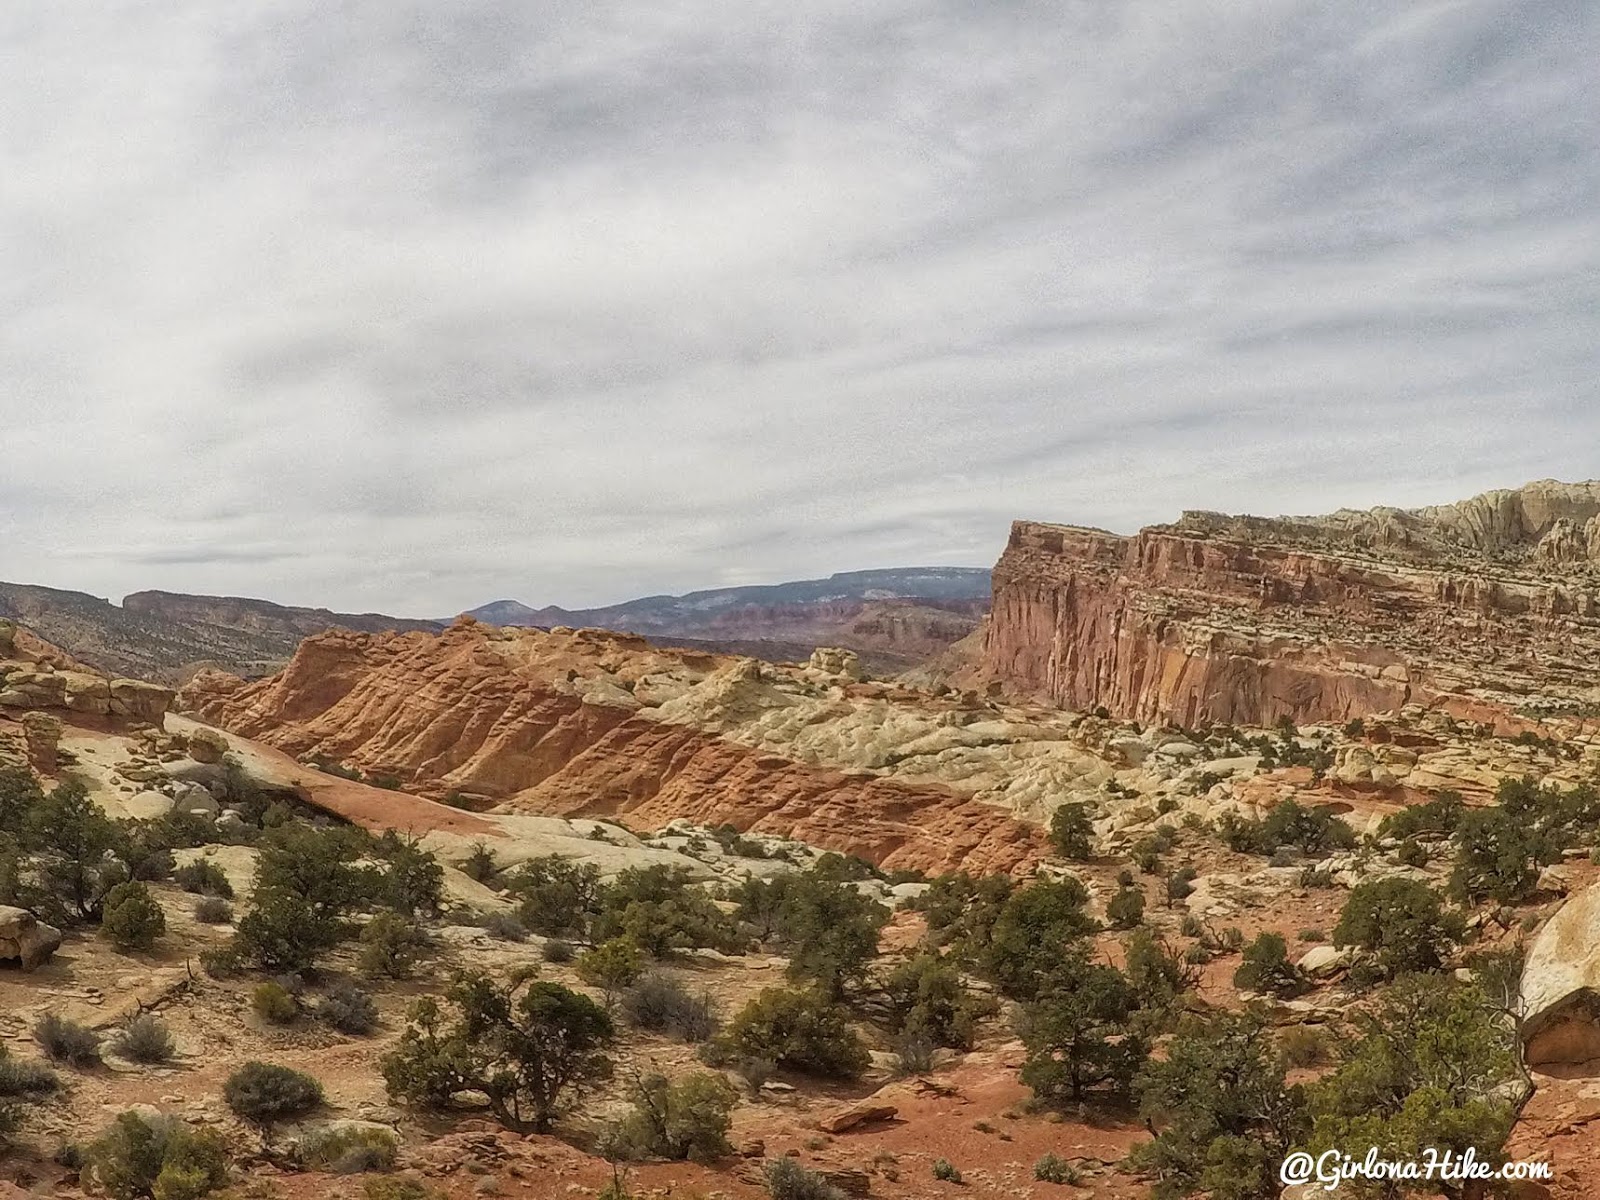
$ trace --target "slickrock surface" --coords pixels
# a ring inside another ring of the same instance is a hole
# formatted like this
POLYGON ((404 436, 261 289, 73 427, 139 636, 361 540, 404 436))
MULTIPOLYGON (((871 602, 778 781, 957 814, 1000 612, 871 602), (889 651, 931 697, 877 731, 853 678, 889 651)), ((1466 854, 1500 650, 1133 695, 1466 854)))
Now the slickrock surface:
POLYGON ((1589 712, 1600 698, 1589 664, 1600 644, 1600 484, 1544 481, 1438 508, 1343 511, 1328 516, 1267 519, 1192 512, 1173 525, 1149 527, 1130 537, 1070 526, 1017 521, 994 573, 992 616, 958 682, 1001 685, 1012 692, 1082 709, 1103 705, 1116 715, 1182 724, 1338 721, 1415 702, 1510 712, 1589 712))

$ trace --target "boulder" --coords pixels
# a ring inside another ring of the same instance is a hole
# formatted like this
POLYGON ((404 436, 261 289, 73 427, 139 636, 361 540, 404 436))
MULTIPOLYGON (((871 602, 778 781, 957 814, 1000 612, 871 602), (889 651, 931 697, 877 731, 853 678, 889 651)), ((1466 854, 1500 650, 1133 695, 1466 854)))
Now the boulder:
POLYGON ((142 681, 123 678, 111 680, 108 685, 111 713, 159 725, 163 716, 171 706, 175 693, 170 689, 142 681))
POLYGON ((1328 978, 1347 968, 1352 960, 1352 950, 1348 947, 1337 947, 1330 945, 1318 945, 1306 952, 1298 962, 1299 969, 1310 978, 1318 980, 1328 978))
POLYGON ((811 654, 808 665, 811 669, 824 674, 858 682, 864 677, 858 655, 852 650, 833 647, 817 647, 811 654))
POLYGON ((8 906, 0 906, 0 961, 18 960, 23 970, 30 971, 49 959, 62 942, 62 932, 54 927, 40 922, 27 910, 8 906))
POLYGON ((188 735, 188 745, 189 755, 195 762, 203 764, 213 764, 220 763, 231 747, 222 733, 206 728, 197 728, 188 735))
POLYGON ((1523 1032, 1529 1066, 1600 1064, 1600 885, 1592 885, 1570 897, 1538 933, 1526 957, 1520 988, 1524 1013, 1523 1032))
POLYGON ((174 808, 179 812, 213 818, 220 814, 220 806, 210 791, 202 784, 185 781, 179 781, 173 785, 174 808))
POLYGON ((137 793, 122 800, 123 807, 129 817, 138 820, 153 820, 167 816, 174 810, 175 804, 173 798, 151 789, 137 793))

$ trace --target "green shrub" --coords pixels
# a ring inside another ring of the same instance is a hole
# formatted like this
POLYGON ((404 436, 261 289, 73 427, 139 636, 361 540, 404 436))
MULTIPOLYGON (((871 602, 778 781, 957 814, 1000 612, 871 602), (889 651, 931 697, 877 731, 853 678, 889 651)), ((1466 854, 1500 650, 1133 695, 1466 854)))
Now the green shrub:
POLYGON ((360 935, 361 950, 358 963, 366 974, 402 979, 410 977, 418 963, 430 952, 431 942, 425 930, 414 921, 392 912, 381 912, 367 922, 360 935))
POLYGON ((205 858, 200 858, 174 871, 173 880, 186 892, 228 900, 234 898, 234 891, 227 876, 217 864, 205 858))
POLYGON ((431 1110, 448 1108, 456 1094, 472 1089, 483 1093, 497 1120, 515 1132, 546 1132, 557 1113, 578 1091, 612 1073, 603 1051, 615 1034, 610 1016, 591 999, 558 984, 515 977, 504 985, 477 971, 459 973, 442 999, 427 995, 414 1006, 408 1026, 393 1051, 382 1058, 381 1069, 391 1099, 431 1110))
POLYGON ((120 1114, 107 1133, 86 1149, 85 1160, 90 1177, 115 1200, 134 1200, 142 1196, 156 1200, 195 1200, 227 1183, 228 1155, 222 1133, 212 1129, 196 1129, 174 1117, 130 1111, 120 1114))
POLYGON ((644 971, 640 948, 630 939, 623 937, 610 939, 587 951, 576 960, 576 971, 582 981, 602 990, 606 1006, 609 1010, 617 993, 636 981, 644 971))
POLYGON ((1278 1035, 1278 1044, 1286 1062, 1293 1067, 1303 1068, 1320 1065, 1327 1060, 1329 1047, 1327 1035, 1317 1027, 1305 1025, 1294 1025, 1283 1029, 1278 1035))
POLYGON ((1060 1184, 1070 1184, 1076 1186, 1081 1180, 1080 1173, 1071 1164, 1053 1153, 1047 1153, 1035 1162, 1034 1169, 1034 1178, 1039 1181, 1060 1184))
POLYGON ((352 1035, 369 1035, 378 1025, 378 1007, 370 994, 351 983, 341 983, 328 990, 318 1005, 317 1017, 339 1032, 352 1035))
POLYGON ((386 1129, 348 1124, 339 1124, 315 1131, 301 1139, 298 1149, 299 1160, 306 1167, 342 1175, 391 1170, 395 1164, 400 1144, 398 1136, 386 1129))
POLYGON ((1114 928, 1127 929, 1138 925, 1143 919, 1145 907, 1145 898, 1142 891, 1136 888, 1124 888, 1116 893, 1107 904, 1107 917, 1114 928))
POLYGON ((870 1062, 870 1054, 848 1022, 845 1012, 817 992, 770 988, 757 995, 732 1020, 727 1030, 709 1047, 715 1061, 765 1060, 806 1075, 851 1079, 858 1077, 870 1062))
POLYGON ((376 1175, 363 1182, 363 1194, 366 1200, 434 1200, 440 1193, 420 1180, 400 1175, 376 1175))
POLYGON ((36 1023, 32 1034, 47 1058, 52 1061, 80 1068, 87 1068, 101 1065, 101 1055, 98 1035, 79 1023, 63 1018, 55 1013, 46 1013, 36 1023))
POLYGON ((1050 837, 1052 844, 1060 856, 1072 861, 1085 861, 1090 857, 1093 832, 1092 824, 1086 806, 1081 803, 1066 803, 1058 807, 1053 814, 1050 825, 1050 837))
POLYGON ((572 962, 578 955, 572 943, 561 939, 547 939, 541 949, 541 957, 546 962, 557 965, 563 965, 572 962))
POLYGON ((229 1108, 240 1118, 263 1128, 269 1128, 277 1122, 306 1115, 323 1103, 323 1088, 314 1077, 284 1066, 251 1060, 230 1074, 224 1085, 223 1096, 229 1108))
POLYGON ((112 1049, 121 1057, 129 1061, 145 1064, 166 1063, 174 1057, 176 1049, 173 1037, 165 1024, 152 1014, 142 1013, 132 1018, 111 1040, 112 1049))
POLYGON ((299 1005, 293 994, 281 984, 274 982, 265 982, 254 988, 251 994, 250 1007, 257 1017, 270 1024, 286 1025, 295 1021, 299 1014, 299 1005))
POLYGON ((1440 968, 1451 946, 1465 936, 1465 926, 1459 915, 1443 910, 1438 895, 1422 881, 1400 878, 1387 878, 1363 883, 1351 890, 1332 937, 1337 946, 1352 945, 1369 953, 1378 976, 1389 979, 1408 971, 1432 971, 1440 968))
POLYGON ((120 950, 149 950, 165 931, 166 925, 163 911, 144 882, 126 882, 111 888, 105 896, 101 928, 102 934, 120 950))
POLYGON ((1243 958, 1233 977, 1233 983, 1236 988, 1286 997, 1294 996, 1304 989, 1304 980, 1296 966, 1288 960, 1286 940, 1278 933, 1262 932, 1243 952, 1243 958))
POLYGON ((495 874, 497 869, 493 853, 483 841, 474 842, 468 856, 462 864, 463 873, 477 882, 486 884, 495 874))
POLYGON ((656 1073, 637 1079, 633 1091, 633 1110, 622 1120, 617 1133, 618 1144, 629 1157, 712 1162, 732 1153, 726 1135, 731 1123, 731 1111, 738 1099, 734 1090, 720 1074, 696 1073, 674 1081, 656 1073))
POLYGON ((963 1183, 963 1178, 959 1170, 945 1158, 937 1158, 932 1165, 932 1175, 936 1180, 958 1184, 963 1183))
POLYGON ((884 983, 896 1032, 910 1040, 927 1042, 930 1048, 942 1046, 969 1050, 975 1039, 977 1022, 994 1011, 994 1002, 968 994, 962 983, 960 973, 953 962, 932 950, 909 959, 890 974, 884 983))

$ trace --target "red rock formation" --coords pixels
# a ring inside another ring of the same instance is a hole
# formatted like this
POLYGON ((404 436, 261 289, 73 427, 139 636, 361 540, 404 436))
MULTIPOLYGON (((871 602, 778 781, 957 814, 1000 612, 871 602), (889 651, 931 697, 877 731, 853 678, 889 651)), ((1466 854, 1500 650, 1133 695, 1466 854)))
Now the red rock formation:
POLYGON ((642 638, 594 632, 499 631, 464 618, 443 635, 328 633, 306 640, 283 673, 251 684, 215 672, 197 676, 180 695, 180 706, 226 729, 300 756, 320 756, 399 776, 412 789, 438 796, 456 790, 499 798, 524 811, 552 815, 609 815, 648 830, 677 817, 794 837, 893 867, 998 871, 1029 869, 1043 854, 1040 830, 954 791, 808 765, 687 724, 667 724, 637 698, 669 677, 679 692, 732 660, 650 648, 642 638))
POLYGON ((1564 509, 1556 485, 1530 485, 1530 499, 1503 492, 1448 508, 1271 521, 1189 513, 1177 525, 1152 527, 1130 537, 1074 527, 1018 521, 993 575, 993 610, 974 664, 956 674, 959 683, 994 684, 1073 708, 1106 707, 1118 715, 1192 726, 1212 721, 1262 725, 1287 715, 1299 721, 1338 720, 1396 708, 1409 701, 1479 703, 1501 711, 1525 702, 1559 707, 1580 697, 1589 680, 1582 655, 1600 649, 1600 604, 1583 569, 1555 577, 1540 539, 1566 536, 1565 512, 1587 512, 1592 485, 1576 485, 1564 509))

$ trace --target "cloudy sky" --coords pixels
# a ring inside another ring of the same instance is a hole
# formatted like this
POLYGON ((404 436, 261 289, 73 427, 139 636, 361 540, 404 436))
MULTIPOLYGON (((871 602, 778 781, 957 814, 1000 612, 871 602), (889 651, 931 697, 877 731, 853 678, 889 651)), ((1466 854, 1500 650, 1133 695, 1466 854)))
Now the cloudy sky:
POLYGON ((873 566, 992 563, 1014 516, 1134 528, 1193 506, 1270 513, 1443 501, 1532 478, 1600 476, 1600 7, 1589 1, 1154 0, 543 3, 536 0, 6 0, 0 27, 0 577, 119 596, 149 586, 432 616, 503 596, 568 605, 873 566))

